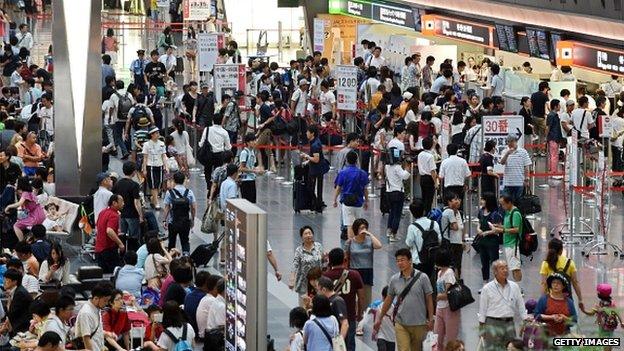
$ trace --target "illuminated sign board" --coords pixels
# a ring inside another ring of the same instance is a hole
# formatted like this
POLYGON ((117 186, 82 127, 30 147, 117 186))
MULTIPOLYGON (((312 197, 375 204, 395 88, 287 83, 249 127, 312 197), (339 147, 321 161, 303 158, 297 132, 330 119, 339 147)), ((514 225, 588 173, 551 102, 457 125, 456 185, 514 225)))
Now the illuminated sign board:
POLYGON ((406 27, 412 29, 417 29, 416 22, 420 15, 417 9, 405 6, 400 4, 388 2, 378 2, 372 3, 354 0, 329 0, 329 13, 334 14, 341 14, 355 16, 397 26, 406 27))

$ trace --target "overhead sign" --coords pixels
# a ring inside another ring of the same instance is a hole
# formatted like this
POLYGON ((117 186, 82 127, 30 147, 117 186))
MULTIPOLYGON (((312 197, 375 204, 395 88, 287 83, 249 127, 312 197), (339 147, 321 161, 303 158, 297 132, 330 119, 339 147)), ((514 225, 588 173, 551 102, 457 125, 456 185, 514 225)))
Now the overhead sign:
POLYGON ((519 138, 518 143, 518 147, 524 147, 524 118, 518 115, 512 116, 504 115, 506 116, 483 116, 482 121, 482 151, 486 142, 490 140, 496 140, 496 146, 494 156, 494 171, 498 173, 503 173, 505 167, 499 163, 504 151, 507 147, 507 142, 506 140, 509 135, 515 135, 519 138))
POLYGON ((334 72, 336 80, 337 104, 337 110, 353 111, 357 111, 357 67, 352 65, 336 65, 334 72))
POLYGON ((216 62, 218 55, 218 50, 225 46, 224 35, 219 33, 198 33, 197 36, 199 64, 199 72, 208 72, 212 70, 213 66, 216 62))
POLYGON ((494 47, 494 27, 466 21, 452 19, 436 15, 422 15, 422 33, 426 35, 435 35, 464 41, 489 47, 494 47))
POLYGON ((341 14, 355 16, 376 21, 408 28, 412 29, 416 28, 416 18, 420 17, 418 9, 391 2, 376 2, 372 3, 358 0, 329 0, 329 13, 334 14, 341 14))
POLYGON ((327 24, 326 20, 318 18, 314 18, 313 29, 313 35, 314 51, 318 51, 322 53, 324 50, 325 33, 325 29, 327 24))
POLYGON ((236 91, 245 91, 246 81, 246 73, 244 64, 215 64, 213 74, 215 101, 221 102, 222 94, 226 94, 233 96, 236 91))
MULTIPOLYGON (((603 72, 607 74, 616 74, 620 75, 624 74, 624 51, 618 51, 606 48, 597 47, 576 42, 573 42, 572 52, 571 53, 572 65, 579 66, 603 72)), ((561 45, 565 45, 565 40, 557 44, 558 50, 561 45)))
POLYGON ((191 21, 206 21, 212 15, 211 10, 211 0, 184 0, 183 15, 184 20, 191 21))

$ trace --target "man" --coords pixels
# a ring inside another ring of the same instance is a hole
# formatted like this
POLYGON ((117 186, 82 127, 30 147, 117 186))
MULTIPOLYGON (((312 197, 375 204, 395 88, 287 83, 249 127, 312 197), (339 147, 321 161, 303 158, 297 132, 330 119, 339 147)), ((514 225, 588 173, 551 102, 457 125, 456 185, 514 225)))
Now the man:
POLYGON ((52 82, 52 74, 45 69, 38 66, 34 64, 33 64, 29 66, 29 70, 30 70, 32 75, 36 82, 42 85, 43 85, 43 89, 45 90, 45 82, 52 82))
POLYGON ((51 93, 45 92, 41 97, 41 104, 37 114, 41 121, 41 129, 45 130, 51 141, 53 141, 55 132, 54 125, 54 116, 53 97, 51 93))
POLYGON ((334 248, 328 253, 329 261, 329 269, 323 273, 323 276, 330 278, 334 283, 333 290, 343 298, 347 306, 347 317, 349 325, 346 341, 347 350, 351 351, 355 351, 355 334, 357 321, 361 320, 362 314, 366 307, 364 304, 364 295, 363 282, 361 276, 357 271, 348 269, 345 265, 345 253, 343 249, 339 248, 334 248))
POLYGON ((376 46, 376 43, 373 41, 369 41, 366 46, 366 48, 363 52, 363 56, 362 54, 365 63, 371 62, 370 61, 370 60, 373 54, 372 53, 372 52, 376 46))
POLYGON ((404 127, 402 126, 396 126, 393 131, 394 138, 389 141, 387 145, 387 149, 394 148, 395 148, 400 151, 401 151, 401 153, 405 152, 405 143, 404 141, 406 136, 406 132, 404 127))
POLYGON ((442 237, 450 242, 449 252, 451 260, 451 265, 455 270, 458 277, 461 277, 462 255, 465 245, 465 236, 463 218, 460 210, 462 206, 462 199, 456 194, 446 190, 444 197, 445 208, 443 212, 440 224, 442 237))
POLYGON ((334 283, 329 277, 321 276, 318 280, 318 293, 325 296, 329 299, 332 311, 332 315, 336 318, 340 326, 340 334, 346 342, 349 326, 349 322, 347 318, 348 313, 345 300, 337 294, 334 290, 334 283))
POLYGON ((505 105, 504 99, 500 96, 493 96, 492 99, 493 107, 491 113, 491 115, 495 115, 499 116, 503 115, 504 111, 505 105))
POLYGON ((376 67, 368 67, 366 73, 368 78, 360 84, 359 92, 363 97, 364 102, 370 106, 368 107, 376 108, 376 103, 373 107, 372 100, 373 95, 377 92, 379 87, 381 83, 377 78, 377 71, 376 67))
MULTIPOLYGON (((223 127, 227 132, 229 136, 231 145, 237 144, 238 131, 241 126, 240 109, 238 105, 236 97, 240 97, 237 91, 233 98, 227 94, 222 94, 222 106, 225 106, 221 109, 221 113, 223 116, 223 127)), ((237 148, 233 147, 233 153, 236 154, 236 149, 237 148)))
POLYGON ((94 218, 96 223, 100 213, 108 206, 109 199, 113 194, 111 191, 113 185, 112 180, 109 173, 105 172, 100 172, 96 177, 96 183, 98 187, 97 191, 93 194, 94 210, 94 218))
POLYGON ((607 99, 608 97, 610 107, 610 111, 605 111, 612 115, 617 108, 616 103, 621 92, 624 91, 624 86, 618 80, 619 77, 616 75, 611 75, 611 80, 603 84, 603 89, 605 92, 607 99))
POLYGON ((410 250, 412 255, 412 259, 414 263, 414 267, 428 276, 433 285, 436 280, 434 273, 434 255, 429 256, 429 251, 423 251, 429 249, 422 247, 425 244, 423 236, 426 232, 432 230, 437 234, 438 246, 442 241, 442 236, 438 222, 427 217, 429 211, 425 211, 426 205, 421 199, 414 199, 410 205, 410 212, 415 220, 408 227, 405 243, 410 250), (422 251, 423 257, 419 257, 422 251))
POLYGON ((502 78, 499 74, 501 69, 499 65, 494 63, 491 67, 491 71, 492 75, 491 82, 490 96, 494 97, 495 96, 503 97, 504 82, 502 78))
POLYGON ((36 86, 35 79, 31 77, 24 80, 26 84, 26 90, 24 93, 24 99, 23 97, 24 106, 30 105, 36 102, 42 95, 43 91, 36 86))
POLYGON ((529 174, 532 163, 531 159, 528 153, 525 149, 518 146, 518 136, 512 134, 507 137, 507 148, 503 153, 500 163, 504 165, 503 182, 504 192, 510 196, 513 200, 515 202, 523 195, 525 187, 528 187, 529 183, 529 174))
POLYGON ((64 350, 64 345, 61 338, 57 333, 51 332, 45 332, 39 337, 35 351, 60 351, 64 350))
POLYGON ((102 85, 103 89, 106 85, 106 77, 112 77, 116 80, 116 75, 114 69, 111 65, 111 63, 112 59, 110 55, 106 54, 104 54, 103 56, 102 54, 101 76, 102 85))
MULTIPOLYGON (((46 227, 41 224, 32 226, 31 231, 33 238, 34 242, 30 245, 32 253, 40 266, 43 261, 48 259, 50 255, 52 243, 46 238, 46 227)), ((40 276, 36 276, 37 279, 40 276)))
POLYGON ((420 184, 425 215, 429 213, 432 207, 436 189, 439 183, 437 168, 435 161, 435 157, 433 153, 433 140, 431 136, 428 136, 423 139, 422 144, 423 151, 418 154, 417 161, 417 166, 420 177, 420 184))
POLYGON ((239 168, 234 164, 228 164, 226 168, 226 172, 227 176, 226 180, 222 183, 220 187, 219 200, 219 204, 222 211, 225 211, 228 198, 229 199, 233 199, 238 197, 238 187, 237 182, 239 174, 239 168))
POLYGON ((538 139, 538 143, 544 142, 545 137, 545 131, 546 127, 545 118, 547 114, 548 108, 548 104, 549 98, 548 93, 550 90, 548 82, 539 82, 538 91, 531 95, 532 111, 532 118, 533 132, 537 135, 538 139))
POLYGON ((570 136, 574 128, 571 115, 575 108, 576 104, 574 100, 569 99, 563 101, 566 101, 566 109, 560 114, 561 130, 563 136, 566 137, 570 136))
POLYGON ((422 69, 422 83, 424 91, 427 92, 431 89, 433 81, 434 73, 432 68, 436 59, 432 56, 428 56, 426 59, 426 64, 422 69))
POLYGON ((2 79, 3 85, 8 87, 10 82, 10 78, 13 73, 17 68, 20 61, 18 55, 13 52, 12 46, 8 44, 4 46, 4 54, 0 58, 0 66, 2 69, 2 79))
POLYGON ((298 88, 292 95, 290 99, 289 107, 297 121, 297 131, 294 131, 292 136, 293 140, 290 142, 294 145, 298 145, 300 141, 305 143, 305 129, 307 126, 304 118, 306 115, 307 106, 309 98, 308 93, 309 86, 309 82, 305 79, 301 79, 298 84, 298 88))
POLYGON ((140 237, 140 223, 144 222, 144 214, 141 202, 140 185, 133 179, 136 174, 136 164, 131 161, 125 161, 122 167, 124 175, 113 187, 112 193, 121 195, 123 198, 124 205, 121 211, 120 218, 120 232, 127 236, 131 245, 130 249, 135 250, 137 245, 133 240, 139 241, 140 237))
POLYGON ((5 150, 0 150, 0 195, 3 191, 7 184, 15 184, 16 180, 21 176, 22 172, 19 166, 11 161, 5 150))
POLYGON ((430 95, 434 98, 440 95, 443 87, 452 86, 452 81, 453 73, 451 69, 443 70, 441 75, 434 80, 429 91, 430 95))
POLYGON ((509 274, 507 262, 501 260, 497 260, 492 264, 492 268, 495 278, 484 286, 480 295, 480 304, 478 316, 481 332, 484 338, 485 350, 492 351, 506 349, 508 342, 516 337, 514 318, 518 316, 524 321, 528 318, 520 288, 517 284, 507 279, 509 274))
POLYGON ((466 181, 471 177, 471 172, 467 162, 464 158, 457 156, 459 145, 450 143, 452 144, 447 145, 447 152, 449 157, 443 160, 440 166, 440 172, 439 176, 443 183, 444 193, 453 193, 459 196, 460 200, 464 198, 464 191, 466 188, 466 181))
POLYGON ((378 46, 377 46, 373 49, 372 54, 373 55, 369 57, 368 65, 366 66, 371 67, 375 67, 379 69, 382 67, 387 66, 387 60, 383 57, 381 56, 382 48, 378 46))
POLYGON ((353 62, 354 66, 358 67, 357 68, 357 86, 360 87, 362 83, 367 77, 365 67, 364 59, 361 57, 356 57, 353 62))
POLYGON ((25 274, 29 274, 35 277, 39 277, 39 262, 33 254, 31 244, 25 241, 21 241, 16 244, 15 249, 16 255, 23 265, 25 274))
POLYGON ((211 303, 210 308, 207 315, 206 330, 209 330, 225 326, 226 309, 225 304, 225 280, 221 277, 215 287, 216 293, 215 300, 211 303))
POLYGON ((211 152, 210 153, 209 158, 204 166, 204 172, 207 185, 209 188, 212 170, 222 165, 224 152, 232 149, 228 132, 222 127, 223 116, 220 112, 214 115, 214 116, 212 125, 204 128, 199 144, 200 150, 206 142, 210 143, 211 152))
POLYGON ((124 89, 125 85, 123 81, 120 80, 115 83, 115 89, 112 93, 108 101, 109 115, 108 120, 105 120, 105 125, 112 130, 112 139, 109 131, 109 142, 114 142, 113 147, 119 147, 121 154, 121 159, 125 160, 129 155, 126 145, 123 139, 124 128, 128 121, 132 116, 130 112, 134 106, 134 99, 131 93, 124 89))
POLYGON ((5 273, 4 278, 4 289, 8 298, 7 303, 8 308, 6 313, 7 319, 4 323, 0 324, 0 332, 4 333, 8 332, 11 337, 15 336, 19 332, 25 332, 29 329, 31 316, 30 307, 33 299, 26 289, 22 285, 22 273, 10 267, 5 273))
MULTIPOLYGON (((610 140, 611 144, 612 158, 612 172, 620 172, 624 171, 624 160, 623 156, 624 140, 624 119, 622 113, 616 113, 612 120, 612 132, 610 140)), ((621 186, 622 182, 622 177, 616 177, 617 180, 615 181, 613 186, 621 186)), ((0 161, 2 155, 0 152, 0 161)))
POLYGON ((159 57, 158 61, 164 65, 165 69, 165 74, 169 76, 171 79, 175 79, 176 59, 175 55, 173 53, 175 47, 170 45, 166 47, 166 53, 159 57))
POLYGON ((95 351, 104 350, 105 346, 104 336, 112 334, 113 338, 117 339, 112 333, 104 332, 102 323, 101 310, 108 306, 110 299, 113 294, 112 286, 108 283, 98 283, 91 291, 91 299, 86 302, 80 309, 76 318, 75 329, 75 336, 80 339, 84 345, 84 349, 95 351))
POLYGON ((504 220, 502 225, 493 225, 492 228, 497 232, 503 234, 503 251, 506 263, 511 271, 514 279, 518 284, 522 280, 522 276, 520 254, 518 248, 519 237, 522 233, 523 221, 521 213, 516 206, 514 206, 513 198, 508 195, 503 195, 500 199, 501 206, 505 212, 504 220))
POLYGON ((19 25, 19 32, 15 35, 18 41, 16 45, 20 48, 25 48, 29 51, 31 51, 34 45, 33 38, 32 34, 29 31, 29 27, 27 24, 23 23, 19 25))
POLYGON ((339 116, 337 111, 336 98, 333 91, 330 90, 330 83, 326 80, 322 80, 320 83, 320 88, 321 92, 319 96, 319 100, 321 105, 321 115, 325 122, 336 121, 339 116))
POLYGON ((208 278, 211 276, 209 272, 205 271, 201 271, 196 274, 195 279, 195 287, 191 292, 187 294, 184 300, 184 311, 189 322, 193 327, 196 333, 198 332, 197 320, 196 317, 199 305, 205 296, 209 293, 209 289, 207 287, 208 278))
POLYGON ((24 175, 31 177, 35 175, 35 170, 39 167, 39 163, 46 157, 42 150, 40 145, 36 144, 37 138, 37 134, 31 131, 27 133, 26 139, 24 142, 17 144, 18 156, 23 160, 24 166, 23 171, 24 175))
MULTIPOLYGON (((608 114, 605 112, 607 100, 605 96, 597 96, 595 100, 597 107, 591 112, 594 123, 594 127, 590 128, 590 137, 595 140, 605 145, 609 142, 601 136, 604 132, 605 127, 603 119, 608 114)), ((605 157, 608 153, 605 147, 605 157)))
POLYGON ((522 66, 523 71, 528 74, 531 74, 533 70, 533 69, 528 61, 525 61, 522 66))
POLYGON ((119 251, 124 252, 125 246, 119 237, 119 227, 120 217, 119 212, 124 206, 124 198, 120 195, 115 194, 110 197, 107 208, 102 211, 96 223, 97 232, 96 236, 95 249, 96 258, 99 266, 103 269, 104 273, 113 273, 114 268, 121 265, 121 259, 119 251))
POLYGON ((341 233, 347 228, 347 236, 341 235, 341 240, 353 239, 354 234, 351 225, 355 219, 362 218, 362 209, 366 210, 368 207, 368 194, 367 185, 369 181, 367 173, 357 167, 358 154, 354 151, 350 151, 346 156, 346 161, 347 165, 339 172, 335 180, 335 186, 333 206, 338 208, 338 196, 340 196, 341 210, 341 233))
POLYGON ((48 322, 44 324, 44 333, 55 333, 60 339, 63 346, 68 342, 69 322, 74 315, 75 302, 70 296, 61 296, 57 301, 55 305, 55 313, 48 316, 48 322))
POLYGON ((217 285, 222 279, 219 275, 209 275, 206 280, 204 287, 204 290, 206 293, 199 303, 196 310, 196 319, 197 333, 200 338, 203 338, 206 330, 206 325, 208 321, 208 314, 211 308, 212 304, 216 299, 218 293, 216 289, 217 285))
POLYGON ((195 112, 194 122, 203 127, 212 126, 213 120, 215 113, 215 103, 214 94, 210 91, 207 83, 202 82, 200 86, 201 93, 197 96, 195 112))
POLYGON ((130 71, 133 76, 135 85, 144 93, 142 94, 148 94, 147 84, 147 80, 145 76, 145 68, 149 61, 145 57, 145 50, 139 49, 137 52, 137 59, 133 60, 130 66, 130 71))
POLYGON ((11 258, 6 264, 6 269, 14 269, 21 273, 22 277, 21 284, 33 298, 40 294, 40 285, 38 277, 25 273, 25 265, 21 260, 16 258, 11 258))
POLYGON ((256 176, 264 174, 264 170, 256 166, 256 137, 254 133, 247 133, 243 140, 245 147, 241 152, 239 157, 240 169, 240 185, 241 197, 248 200, 252 203, 256 203, 256 176))
POLYGON ((346 156, 352 151, 356 151, 359 146, 359 135, 356 133, 350 133, 346 135, 345 146, 336 153, 335 158, 334 168, 340 171, 340 170, 344 169, 347 165, 347 161, 346 156))
POLYGON ((164 199, 165 208, 164 211, 164 228, 168 230, 169 235, 168 248, 170 250, 176 247, 177 236, 179 235, 183 254, 188 255, 190 252, 189 233, 193 226, 193 222, 196 214, 197 207, 194 193, 189 189, 184 186, 186 178, 183 172, 177 172, 173 175, 174 187, 167 192, 164 199))
POLYGON ((124 266, 116 269, 114 273, 114 280, 115 288, 122 291, 126 291, 133 295, 137 299, 141 299, 142 281, 144 279, 145 275, 143 268, 136 267, 138 259, 137 253, 131 250, 125 252, 123 259, 124 261, 124 266))
POLYGON ((144 73, 145 83, 148 87, 154 85, 157 89, 157 95, 160 97, 164 96, 165 90, 164 78, 167 70, 164 64, 159 61, 159 54, 157 50, 151 50, 150 55, 151 61, 145 65, 144 73))
POLYGON ((421 351, 423 341, 428 331, 433 329, 434 308, 432 296, 432 286, 427 276, 413 267, 411 251, 405 247, 396 251, 395 255, 397 266, 400 271, 391 277, 388 286, 388 294, 384 300, 380 311, 377 315, 373 330, 378 331, 381 325, 382 320, 386 315, 396 297, 403 296, 395 305, 395 327, 397 347, 397 351, 421 351))

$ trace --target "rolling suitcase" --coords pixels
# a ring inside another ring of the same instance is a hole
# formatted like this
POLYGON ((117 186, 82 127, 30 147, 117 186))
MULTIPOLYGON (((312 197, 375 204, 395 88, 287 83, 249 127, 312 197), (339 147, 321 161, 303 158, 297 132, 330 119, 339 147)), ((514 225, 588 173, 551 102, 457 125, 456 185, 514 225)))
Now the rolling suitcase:
POLYGON ((211 243, 207 244, 202 244, 197 247, 190 256, 193 262, 197 266, 206 266, 217 252, 218 252, 220 243, 223 239, 225 235, 225 230, 211 243))
POLYGON ((297 214, 302 210, 313 210, 312 205, 314 202, 314 194, 311 194, 308 188, 308 165, 298 165, 294 167, 293 197, 293 209, 297 214))

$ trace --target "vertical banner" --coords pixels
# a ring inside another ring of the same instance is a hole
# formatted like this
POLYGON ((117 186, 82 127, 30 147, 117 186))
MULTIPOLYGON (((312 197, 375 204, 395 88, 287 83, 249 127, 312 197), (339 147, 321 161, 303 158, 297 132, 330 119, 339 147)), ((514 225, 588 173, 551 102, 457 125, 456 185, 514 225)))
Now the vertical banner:
POLYGON ((447 146, 449 145, 451 136, 451 128, 450 117, 446 115, 442 115, 442 122, 440 140, 440 146, 442 154, 442 159, 446 159, 448 157, 447 146))
POLYGON ((314 18, 313 27, 313 45, 314 51, 324 52, 325 28, 327 21, 323 19, 318 18, 314 18))
POLYGON ((567 146, 568 150, 568 157, 566 157, 566 180, 570 182, 571 187, 571 191, 573 191, 572 187, 577 186, 578 184, 578 174, 579 170, 578 163, 578 137, 577 133, 571 133, 571 137, 568 140, 567 146))
POLYGON ((482 121, 482 151, 486 142, 490 140, 496 140, 496 146, 494 156, 494 171, 498 173, 503 173, 505 167, 499 163, 507 146, 506 138, 510 135, 516 135, 518 138, 518 147, 524 147, 524 121, 522 116, 483 116, 482 121))
POLYGON ((336 80, 337 102, 337 109, 347 111, 357 111, 357 67, 353 65, 336 65, 334 71, 336 80))
POLYGON ((218 56, 218 50, 224 47, 224 35, 219 33, 198 33, 197 36, 198 47, 199 67, 199 72, 208 72, 212 70, 218 56))
POLYGON ((183 17, 185 21, 206 21, 211 15, 211 0, 184 0, 183 11, 183 17))
POLYGON ((166 8, 168 9, 170 5, 170 0, 157 0, 156 3, 158 8, 166 8))
MULTIPOLYGON (((244 92, 246 84, 246 73, 244 64, 216 64, 214 67, 213 77, 214 83, 214 92, 216 101, 220 104, 223 93, 233 96, 236 91, 240 90, 244 92)), ((239 105, 244 105, 245 98, 240 100, 239 105)))

